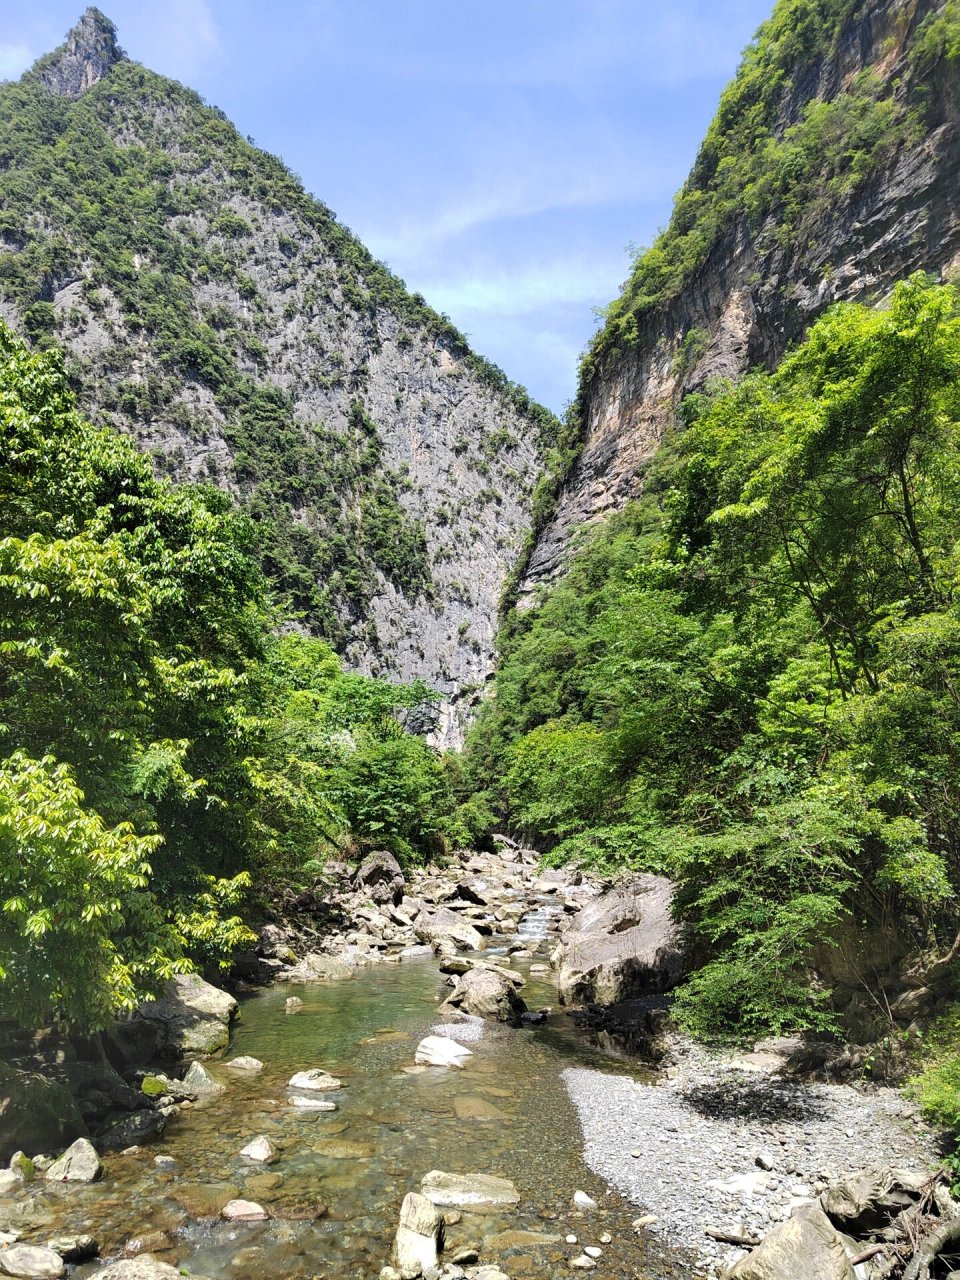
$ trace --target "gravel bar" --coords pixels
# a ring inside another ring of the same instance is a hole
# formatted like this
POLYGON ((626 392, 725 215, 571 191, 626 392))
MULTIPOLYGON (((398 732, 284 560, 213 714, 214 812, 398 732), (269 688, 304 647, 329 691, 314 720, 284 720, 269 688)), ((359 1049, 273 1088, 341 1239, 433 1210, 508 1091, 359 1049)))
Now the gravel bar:
POLYGON ((657 1220, 644 1227, 669 1245, 689 1249, 702 1260, 703 1275, 716 1276, 745 1251, 710 1239, 705 1228, 736 1229, 758 1238, 843 1173, 881 1165, 934 1169, 937 1163, 932 1136, 900 1093, 890 1088, 861 1089, 845 1084, 796 1083, 762 1070, 745 1070, 741 1061, 689 1046, 681 1052, 678 1065, 654 1084, 577 1067, 564 1070, 564 1082, 580 1116, 587 1165, 613 1188, 657 1220))

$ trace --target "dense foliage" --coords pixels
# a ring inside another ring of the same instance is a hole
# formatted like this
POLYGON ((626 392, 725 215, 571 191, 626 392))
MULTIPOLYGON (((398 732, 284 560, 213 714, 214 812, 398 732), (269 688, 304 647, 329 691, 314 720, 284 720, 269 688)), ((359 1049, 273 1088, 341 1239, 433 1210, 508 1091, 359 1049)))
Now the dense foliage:
POLYGON ((514 617, 505 639, 495 701, 490 701, 470 743, 470 767, 489 805, 554 855, 666 871, 678 880, 680 908, 707 959, 680 995, 686 1024, 707 1033, 832 1025, 830 984, 815 977, 819 957, 852 926, 893 921, 910 945, 921 951, 956 931, 960 852, 960 609, 956 592, 960 498, 960 303, 956 289, 916 279, 897 287, 889 310, 842 304, 828 313, 774 374, 759 373, 685 402, 686 429, 662 448, 644 499, 603 528, 577 557, 567 577, 536 610, 514 617))
MULTIPOLYGON (((900 149, 922 136, 922 106, 925 90, 922 50, 939 53, 958 37, 955 5, 949 3, 943 15, 922 25, 907 85, 869 65, 852 80, 839 74, 834 96, 811 95, 800 110, 791 103, 800 83, 815 89, 820 73, 831 64, 844 26, 856 17, 857 0, 781 0, 745 52, 736 77, 726 88, 689 177, 676 198, 670 223, 649 248, 639 252, 624 290, 606 311, 605 322, 588 352, 580 375, 587 384, 605 352, 635 343, 643 317, 658 305, 678 295, 734 223, 745 225, 755 237, 762 231, 771 246, 801 246, 816 222, 897 155, 900 149)), ((897 42, 893 36, 879 56, 885 58, 897 42)))
POLYGON ((173 486, 154 477, 148 461, 122 436, 90 426, 77 412, 57 354, 32 352, 0 325, 0 975, 0 1014, 31 1023, 53 1018, 94 1027, 184 964, 220 964, 248 935, 241 900, 265 881, 308 880, 331 851, 376 842, 412 859, 438 848, 448 809, 446 778, 434 753, 402 728, 403 709, 419 706, 428 695, 421 687, 396 687, 345 673, 327 644, 295 634, 276 634, 281 619, 267 602, 264 578, 251 549, 251 525, 216 488, 173 486))

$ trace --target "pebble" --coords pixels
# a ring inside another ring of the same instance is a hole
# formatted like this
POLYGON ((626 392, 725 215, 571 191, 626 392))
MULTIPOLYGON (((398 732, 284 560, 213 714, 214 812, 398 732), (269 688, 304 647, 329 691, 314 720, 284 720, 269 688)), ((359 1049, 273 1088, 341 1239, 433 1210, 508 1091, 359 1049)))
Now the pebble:
POLYGON ((573 1203, 576 1208, 586 1210, 596 1209, 597 1203, 591 1197, 581 1190, 576 1190, 573 1196, 573 1203))
POLYGON ((730 1261, 730 1246, 704 1238, 704 1221, 724 1227, 736 1221, 747 1235, 761 1237, 799 1202, 813 1198, 828 1179, 863 1166, 865 1150, 871 1163, 910 1167, 931 1165, 932 1139, 903 1115, 903 1100, 895 1089, 880 1087, 864 1093, 849 1084, 799 1083, 764 1072, 742 1070, 703 1047, 680 1043, 678 1065, 652 1083, 581 1068, 567 1068, 562 1076, 582 1122, 586 1164, 628 1200, 649 1211, 633 1221, 635 1231, 650 1227, 668 1246, 687 1248, 715 1272, 730 1261))

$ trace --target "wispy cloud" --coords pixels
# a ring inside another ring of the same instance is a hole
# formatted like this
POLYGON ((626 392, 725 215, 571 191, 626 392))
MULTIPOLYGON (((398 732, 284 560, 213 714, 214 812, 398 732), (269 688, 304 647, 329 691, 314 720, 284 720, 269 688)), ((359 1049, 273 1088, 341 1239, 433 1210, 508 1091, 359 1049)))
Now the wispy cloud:
POLYGON ((0 43, 0 79, 10 79, 18 77, 35 61, 35 56, 25 43, 0 43))
POLYGON ((593 259, 563 257, 516 272, 501 269, 423 280, 422 287, 432 304, 442 310, 459 315, 482 313, 503 316, 521 316, 560 306, 579 305, 586 309, 605 301, 626 275, 626 262, 623 255, 593 259))

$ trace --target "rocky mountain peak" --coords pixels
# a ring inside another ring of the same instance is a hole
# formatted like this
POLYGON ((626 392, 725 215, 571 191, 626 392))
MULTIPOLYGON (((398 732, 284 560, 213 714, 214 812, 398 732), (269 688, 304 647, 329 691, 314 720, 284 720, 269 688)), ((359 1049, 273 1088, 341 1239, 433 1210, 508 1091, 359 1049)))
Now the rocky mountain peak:
POLYGON ((89 7, 69 33, 64 44, 37 64, 35 72, 50 91, 58 96, 76 98, 99 81, 115 63, 125 56, 117 43, 115 26, 97 8, 89 7))

